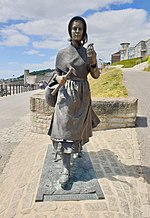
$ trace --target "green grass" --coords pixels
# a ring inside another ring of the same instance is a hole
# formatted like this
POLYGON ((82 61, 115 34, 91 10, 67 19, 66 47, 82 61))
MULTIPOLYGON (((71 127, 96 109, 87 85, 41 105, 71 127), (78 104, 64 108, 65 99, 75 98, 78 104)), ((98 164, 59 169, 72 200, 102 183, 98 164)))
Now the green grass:
POLYGON ((98 98, 124 98, 128 97, 128 93, 126 88, 123 84, 123 75, 121 70, 120 69, 112 68, 107 68, 109 69, 105 69, 105 72, 101 74, 101 75, 98 79, 94 79, 90 76, 88 77, 90 85, 92 98, 93 97, 98 98))
POLYGON ((150 71, 150 65, 143 70, 145 71, 150 71))
POLYGON ((110 65, 113 65, 111 66, 119 65, 123 65, 123 68, 129 68, 134 66, 140 63, 147 61, 148 57, 143 57, 145 58, 140 59, 142 58, 135 58, 127 60, 123 60, 118 62, 116 62, 110 65))
POLYGON ((148 65, 149 66, 145 68, 144 71, 150 71, 150 54, 147 59, 148 65))

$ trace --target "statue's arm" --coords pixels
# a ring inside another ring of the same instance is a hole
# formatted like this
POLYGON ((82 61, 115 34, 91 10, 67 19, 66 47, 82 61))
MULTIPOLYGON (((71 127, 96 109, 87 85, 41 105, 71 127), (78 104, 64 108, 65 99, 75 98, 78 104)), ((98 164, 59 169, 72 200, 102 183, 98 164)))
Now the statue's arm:
POLYGON ((92 43, 88 45, 87 48, 87 55, 90 67, 89 71, 90 71, 91 76, 96 79, 99 78, 100 74, 100 70, 99 72, 96 56, 97 55, 96 53, 93 46, 93 43, 92 43))

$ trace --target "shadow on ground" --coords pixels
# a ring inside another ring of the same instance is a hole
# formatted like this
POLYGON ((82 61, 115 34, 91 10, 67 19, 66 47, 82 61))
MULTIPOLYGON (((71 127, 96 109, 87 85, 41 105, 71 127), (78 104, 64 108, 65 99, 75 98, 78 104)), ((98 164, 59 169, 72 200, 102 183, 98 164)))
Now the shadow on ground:
POLYGON ((104 177, 110 179, 108 180, 116 181, 120 181, 129 185, 130 187, 131 185, 124 179, 120 180, 115 177, 118 175, 125 177, 127 176, 129 177, 133 177, 137 178, 139 177, 143 177, 145 181, 149 184, 150 184, 150 168, 146 166, 136 165, 127 165, 121 162, 118 157, 115 153, 107 149, 101 149, 100 151, 96 152, 89 152, 89 154, 92 160, 93 164, 97 177, 98 178, 102 178, 104 177))
POLYGON ((136 121, 136 127, 148 127, 147 118, 148 117, 137 116, 136 121))

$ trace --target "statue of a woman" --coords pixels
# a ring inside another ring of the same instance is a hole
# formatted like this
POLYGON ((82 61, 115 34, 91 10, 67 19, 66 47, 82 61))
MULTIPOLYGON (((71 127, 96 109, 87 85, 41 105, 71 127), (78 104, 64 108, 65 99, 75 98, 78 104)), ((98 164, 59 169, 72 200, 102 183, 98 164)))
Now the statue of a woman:
POLYGON ((97 64, 96 53, 93 47, 93 44, 89 44, 86 49, 84 45, 87 41, 87 28, 85 20, 81 17, 77 16, 71 19, 68 26, 68 30, 70 37, 70 45, 66 48, 59 51, 56 58, 56 75, 55 79, 58 83, 62 85, 58 92, 57 100, 53 117, 48 134, 49 134, 53 143, 54 148, 57 153, 61 154, 63 161, 63 170, 59 181, 61 185, 65 185, 69 179, 70 173, 70 161, 72 153, 78 153, 79 157, 81 154, 82 147, 89 139, 92 135, 92 128, 97 126, 100 121, 92 109, 91 102, 91 97, 89 84, 87 78, 89 72, 93 78, 97 79, 100 74, 97 64), (66 80, 65 75, 68 70, 68 66, 72 66, 76 71, 70 75, 69 79, 66 80))

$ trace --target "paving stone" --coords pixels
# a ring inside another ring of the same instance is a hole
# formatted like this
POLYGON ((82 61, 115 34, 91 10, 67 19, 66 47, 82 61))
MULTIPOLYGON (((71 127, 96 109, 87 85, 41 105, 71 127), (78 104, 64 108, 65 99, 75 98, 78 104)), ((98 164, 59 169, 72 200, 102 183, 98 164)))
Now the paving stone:
POLYGON ((93 167, 95 171, 96 169, 96 171, 101 169, 101 168, 100 164, 96 163, 97 164, 93 163, 93 167))
POLYGON ((108 182, 105 183, 107 184, 103 184, 102 187, 104 194, 105 195, 112 195, 110 196, 114 195, 114 193, 111 188, 108 182))
POLYGON ((38 218, 47 218, 47 215, 39 214, 37 214, 33 217, 38 218))
POLYGON ((37 184, 39 179, 39 176, 35 177, 32 177, 31 181, 28 183, 27 190, 26 190, 28 193, 35 192, 37 188, 37 184))
POLYGON ((130 194, 130 189, 128 184, 124 183, 122 183, 123 188, 126 193, 129 194, 130 194))
POLYGON ((120 207, 123 212, 129 216, 130 216, 130 212, 128 203, 126 203, 128 202, 121 199, 119 199, 119 201, 120 207))
POLYGON ((33 214, 21 215, 23 214, 18 214, 14 217, 17 218, 35 218, 35 215, 33 214))
POLYGON ((127 199, 126 195, 124 191, 120 189, 116 189, 117 195, 118 193, 119 198, 121 198, 125 200, 127 199))
POLYGON ((150 216, 150 205, 143 205, 141 208, 142 213, 144 218, 149 218, 150 216))
POLYGON ((24 208, 26 209, 21 209, 21 214, 23 215, 27 215, 31 214, 32 208, 24 208))
POLYGON ((129 218, 129 217, 122 213, 118 213, 118 215, 117 213, 115 218, 129 218))
POLYGON ((22 202, 22 209, 24 209, 31 208, 34 196, 34 193, 25 193, 27 194, 23 197, 22 202))
POLYGON ((5 213, 6 212, 0 214, 0 218, 6 218, 5 213))
POLYGON ((5 211, 6 211, 9 205, 9 201, 4 201, 6 202, 1 202, 0 207, 0 215, 5 211))
POLYGON ((120 168, 116 167, 113 168, 113 169, 117 175, 122 175, 122 172, 120 168))
POLYGON ((141 206, 143 204, 144 205, 148 203, 149 203, 148 193, 139 193, 139 199, 140 197, 141 206))
POLYGON ((66 204, 62 204, 61 209, 62 213, 63 212, 71 213, 69 212, 73 213, 80 214, 82 210, 82 208, 80 204, 70 203, 72 202, 68 203, 68 201, 66 204))
POLYGON ((109 210, 111 211, 115 211, 119 212, 119 208, 117 200, 115 197, 107 197, 109 210))
POLYGON ((46 218, 70 218, 70 215, 69 214, 65 214, 60 212, 61 213, 54 213, 56 214, 52 213, 48 213, 46 218))
POLYGON ((42 203, 44 202, 40 203, 42 202, 38 203, 38 202, 34 204, 33 208, 36 212, 40 212, 41 214, 41 212, 50 211, 55 211, 57 208, 57 204, 53 202, 46 202, 42 203))
POLYGON ((112 212, 106 212, 108 213, 103 213, 103 216, 100 217, 103 218, 101 217, 105 218, 114 218, 115 216, 116 215, 112 212))
POLYGON ((105 166, 103 167, 106 174, 109 173, 107 174, 112 173, 112 171, 110 167, 105 166))
POLYGON ((119 181, 115 181, 114 183, 113 181, 113 186, 117 189, 119 189, 123 191, 121 184, 121 182, 119 181))
POLYGON ((140 208, 141 205, 140 202, 141 204, 139 196, 137 194, 137 197, 134 197, 133 202, 133 206, 137 208, 140 208))
POLYGON ((23 193, 24 189, 22 188, 23 189, 19 189, 15 190, 14 194, 12 198, 12 202, 18 201, 21 200, 23 193))
POLYGON ((103 178, 104 176, 104 172, 101 170, 96 170, 95 169, 97 178, 103 178))
POLYGON ((6 213, 6 217, 11 218, 15 217, 17 210, 19 202, 20 201, 16 201, 10 204, 6 213))
MULTIPOLYGON (((87 218, 85 214, 81 213, 70 213, 69 217, 72 218, 82 218, 80 217, 84 218, 87 218)), ((63 217, 66 218, 66 214, 65 213, 63 217)))
POLYGON ((132 213, 134 214, 132 214, 133 218, 142 218, 143 216, 142 212, 138 209, 140 208, 134 208, 132 213))
POLYGON ((104 202, 100 201, 100 202, 86 203, 85 204, 85 209, 88 211, 101 211, 108 210, 106 202, 104 202))
POLYGON ((145 183, 138 181, 138 191, 141 193, 147 193, 148 189, 147 190, 148 186, 147 188, 147 183, 145 183))
POLYGON ((103 216, 103 214, 99 212, 89 212, 84 216, 87 218, 102 218, 103 216))
POLYGON ((18 186, 17 184, 18 188, 22 188, 26 186, 28 182, 28 178, 30 177, 31 173, 31 168, 30 170, 29 168, 25 170, 22 176, 18 181, 18 186))

